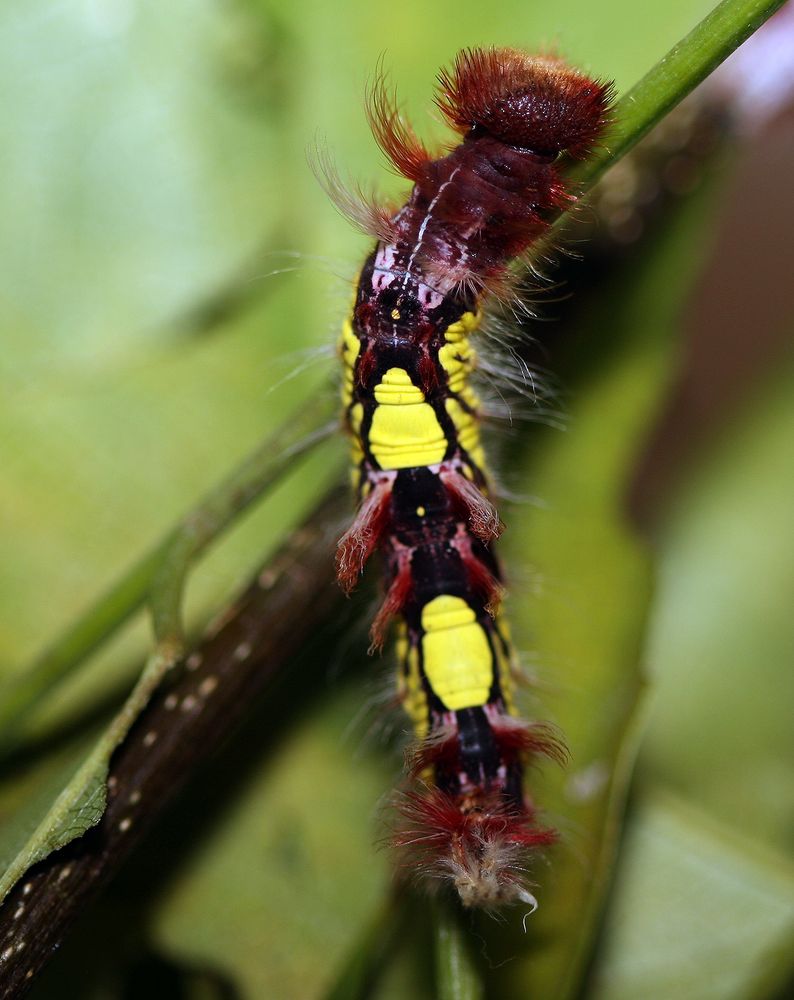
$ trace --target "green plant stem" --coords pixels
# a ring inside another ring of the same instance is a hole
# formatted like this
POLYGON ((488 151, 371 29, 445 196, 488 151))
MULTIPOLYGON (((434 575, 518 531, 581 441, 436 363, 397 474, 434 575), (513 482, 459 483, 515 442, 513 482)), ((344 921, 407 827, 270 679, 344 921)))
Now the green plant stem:
POLYGON ((461 914, 459 906, 449 899, 438 899, 434 908, 436 995, 439 1000, 481 1000, 484 994, 482 979, 471 955, 471 945, 469 936, 461 925, 461 914))
POLYGON ((245 509, 275 486, 297 458, 309 452, 331 428, 318 429, 317 423, 331 416, 331 401, 322 412, 303 410, 280 428, 255 450, 223 481, 219 484, 146 555, 60 638, 27 668, 6 678, 0 686, 0 755, 11 750, 24 721, 54 686, 93 653, 147 602, 151 603, 155 639, 162 654, 166 649, 170 660, 182 644, 181 609, 185 580, 190 566, 206 549, 245 509))
POLYGON ((785 0, 723 0, 686 36, 679 42, 633 87, 617 103, 614 114, 615 122, 608 135, 605 145, 586 161, 570 171, 570 178, 587 191, 612 164, 621 158, 718 66, 763 23, 782 6, 785 0))

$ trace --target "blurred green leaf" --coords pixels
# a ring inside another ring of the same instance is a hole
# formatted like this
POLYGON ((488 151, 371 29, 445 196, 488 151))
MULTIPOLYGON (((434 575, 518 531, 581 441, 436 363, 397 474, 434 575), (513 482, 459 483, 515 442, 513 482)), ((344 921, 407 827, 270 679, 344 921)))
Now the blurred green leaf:
POLYGON ((790 509, 794 488, 794 365, 788 364, 757 388, 721 437, 715 450, 699 459, 666 522, 658 544, 662 553, 658 602, 649 646, 657 687, 652 721, 640 762, 643 779, 675 789, 726 823, 788 854, 794 846, 794 733, 792 727, 794 640, 790 611, 794 582, 794 520, 790 509))
POLYGON ((784 985, 791 963, 791 943, 794 938, 794 869, 785 858, 759 851, 757 845, 673 798, 658 796, 644 799, 629 827, 603 950, 589 997, 593 1000, 668 1000, 674 996, 696 1000, 747 1000, 771 996, 784 985))

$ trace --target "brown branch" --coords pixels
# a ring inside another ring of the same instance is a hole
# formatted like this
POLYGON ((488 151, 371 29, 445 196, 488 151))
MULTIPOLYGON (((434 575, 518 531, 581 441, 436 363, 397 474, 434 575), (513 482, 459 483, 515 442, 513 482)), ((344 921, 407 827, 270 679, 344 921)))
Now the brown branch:
POLYGON ((332 533, 327 529, 347 508, 347 501, 335 490, 292 535, 230 611, 219 628, 205 638, 175 670, 173 681, 160 687, 112 758, 108 784, 108 806, 100 823, 88 833, 30 869, 9 894, 0 908, 0 998, 6 1000, 23 996, 64 937, 70 925, 116 871, 153 822, 247 712, 254 700, 286 671, 311 632, 335 610, 342 598, 332 579, 332 533))

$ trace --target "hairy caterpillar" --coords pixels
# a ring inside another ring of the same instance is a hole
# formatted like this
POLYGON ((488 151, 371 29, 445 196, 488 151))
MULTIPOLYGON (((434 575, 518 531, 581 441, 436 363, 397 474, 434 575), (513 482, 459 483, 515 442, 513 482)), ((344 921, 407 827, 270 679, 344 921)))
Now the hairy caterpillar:
POLYGON ((360 272, 353 308, 341 335, 344 417, 352 448, 353 484, 360 504, 353 524, 339 542, 337 562, 340 585, 351 590, 371 553, 382 552, 386 595, 371 628, 372 649, 381 648, 390 619, 397 618, 400 698, 417 735, 408 770, 416 783, 399 801, 402 823, 395 840, 413 869, 430 879, 452 882, 465 906, 493 907, 517 901, 537 905, 526 883, 527 856, 556 837, 539 824, 523 786, 524 762, 533 756, 562 757, 566 751, 547 725, 517 718, 512 695, 513 656, 507 627, 500 613, 501 573, 492 545, 503 528, 495 508, 479 431, 480 403, 470 381, 478 360, 470 339, 479 326, 484 302, 509 289, 509 265, 547 230, 552 213, 574 200, 554 163, 561 152, 583 158, 600 137, 609 116, 610 85, 590 79, 554 58, 531 56, 513 49, 470 49, 459 53, 451 70, 440 72, 436 104, 462 139, 449 153, 435 158, 401 117, 381 78, 369 94, 368 113, 375 138, 395 168, 414 185, 407 202, 399 209, 353 199, 331 175, 328 185, 339 207, 378 242, 360 272))

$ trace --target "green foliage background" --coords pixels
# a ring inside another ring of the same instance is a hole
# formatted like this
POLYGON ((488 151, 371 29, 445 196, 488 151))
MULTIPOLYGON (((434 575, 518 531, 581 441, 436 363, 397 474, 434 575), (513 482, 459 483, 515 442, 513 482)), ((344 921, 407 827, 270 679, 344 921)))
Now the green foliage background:
MULTIPOLYGON (((305 149, 319 133, 352 175, 393 187, 367 132, 360 95, 382 51, 412 117, 441 133, 423 114, 436 69, 464 44, 551 46, 625 90, 710 8, 688 0, 638 7, 625 0, 481 4, 338 4, 229 1, 11 0, 0 13, 2 263, 0 436, 3 446, 0 660, 12 677, 210 485, 301 402, 310 408, 329 392, 328 363, 319 355, 293 380, 282 378, 334 338, 364 242, 332 210, 306 165, 305 149)), ((514 578, 512 614, 519 643, 533 650, 541 683, 537 712, 561 722, 575 753, 570 775, 538 775, 538 796, 567 833, 564 858, 542 877, 547 939, 500 925, 480 929, 491 969, 492 996, 575 996, 594 928, 601 927, 599 952, 584 995, 599 1000, 774 997, 790 975, 794 901, 791 703, 794 461, 794 370, 785 363, 747 393, 743 406, 693 465, 659 520, 651 557, 623 516, 626 483, 677 364, 687 299, 711 240, 720 193, 719 175, 671 216, 657 241, 597 292, 561 374, 568 396, 569 430, 541 428, 510 458, 509 480, 544 503, 513 508, 504 547, 514 578), (605 922, 598 916, 615 846, 611 820, 623 797, 621 780, 647 717, 628 821, 605 922), (644 669, 653 677, 650 698, 642 698, 644 669)), ((295 706, 290 732, 265 754, 246 738, 221 763, 235 769, 232 793, 196 806, 156 834, 67 945, 37 997, 222 996, 230 984, 242 997, 321 997, 380 910, 387 878, 385 858, 372 850, 375 804, 394 781, 399 762, 352 723, 386 665, 355 667, 364 638, 355 634, 331 661, 313 693, 295 706)), ((55 694, 25 726, 26 752, 0 774, 0 852, 9 859, 80 757, 107 709, 131 681, 149 639, 140 622, 55 694)), ((342 445, 330 442, 225 540, 200 569, 190 591, 190 622, 200 627, 339 473, 342 445)), ((433 996, 419 931, 386 969, 378 997, 433 996)), ((219 764, 207 781, 228 782, 219 764)))

